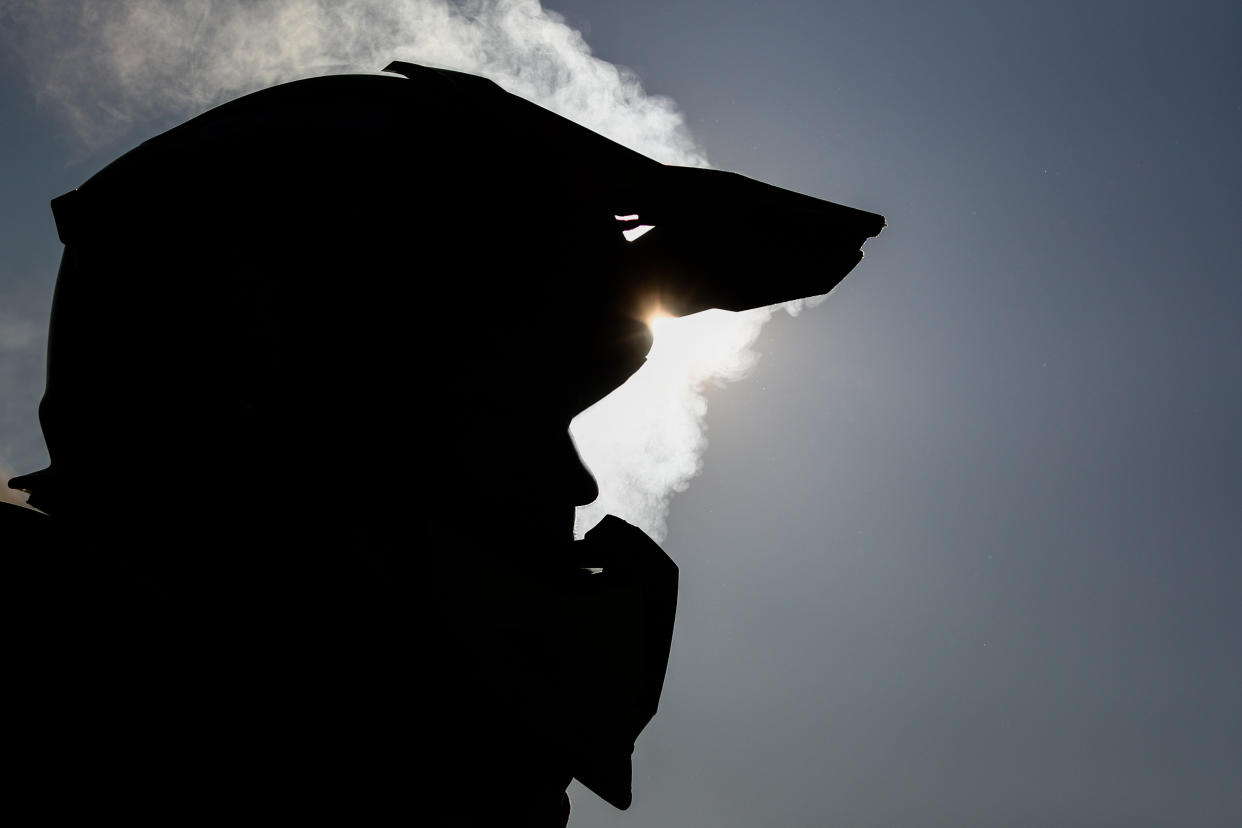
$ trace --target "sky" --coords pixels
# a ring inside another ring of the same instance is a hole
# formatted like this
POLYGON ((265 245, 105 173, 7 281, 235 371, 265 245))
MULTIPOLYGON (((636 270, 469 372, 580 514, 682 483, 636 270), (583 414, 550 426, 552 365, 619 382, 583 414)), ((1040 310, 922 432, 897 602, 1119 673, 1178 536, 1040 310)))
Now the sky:
MULTIPOLYGON (((634 93, 616 110, 653 129, 620 136, 667 160, 704 163, 887 216, 889 227, 866 246, 867 258, 825 301, 794 316, 777 311, 736 352, 754 363, 746 377, 691 389, 698 446, 650 524, 681 569, 681 601, 661 711, 637 742, 633 808, 619 813, 574 785, 575 826, 632 826, 1225 826, 1242 824, 1242 441, 1242 166, 1241 11, 1227 3, 888 3, 547 0, 598 60, 630 70, 614 87, 634 93)), ((51 53, 70 54, 81 33, 52 31, 14 46, 11 27, 0 75, 0 464, 21 473, 44 465, 36 417, 51 291, 59 249, 47 204, 130 146, 210 103, 189 77, 169 100, 117 89, 90 90, 116 118, 75 116, 51 53)), ((610 116, 536 83, 525 91, 607 125, 610 116)), ((443 66, 491 51, 434 51, 443 66)), ((0 26, 12 26, 18 3, 0 4, 0 26)), ((515 49, 507 73, 541 53, 515 49)), ((566 65, 590 74, 600 65, 575 58, 566 65)))

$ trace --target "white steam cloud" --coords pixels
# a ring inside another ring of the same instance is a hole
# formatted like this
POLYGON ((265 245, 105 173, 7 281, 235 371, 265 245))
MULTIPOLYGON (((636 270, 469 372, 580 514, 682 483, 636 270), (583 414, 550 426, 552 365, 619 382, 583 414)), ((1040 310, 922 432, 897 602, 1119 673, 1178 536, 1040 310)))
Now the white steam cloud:
MULTIPOLYGON (((99 148, 134 130, 167 126, 241 94, 297 78, 346 71, 374 71, 397 59, 489 76, 501 86, 664 163, 707 166, 671 99, 646 93, 634 73, 594 57, 582 36, 535 0, 345 0, 276 0, 272 2, 137 0, 113 3, 64 0, 0 1, 0 22, 8 47, 29 74, 43 104, 58 109, 86 149, 99 148)), ((578 530, 583 532, 607 513, 618 514, 661 540, 671 497, 699 473, 706 444, 706 387, 741 378, 757 359, 752 346, 770 309, 738 314, 711 312, 662 325, 647 365, 620 389, 579 417, 572 428, 579 450, 599 481, 602 497, 579 513, 578 530)))
POLYGON ((114 3, 85 0, 0 0, 0 24, 8 36, 6 46, 19 57, 45 102, 59 109, 84 143, 95 147, 125 132, 136 121, 178 121, 242 94, 296 78, 348 71, 376 72, 392 60, 405 60, 487 76, 509 90, 666 163, 705 165, 671 99, 646 94, 634 73, 594 57, 580 34, 534 0, 272 0, 128 0, 114 3))

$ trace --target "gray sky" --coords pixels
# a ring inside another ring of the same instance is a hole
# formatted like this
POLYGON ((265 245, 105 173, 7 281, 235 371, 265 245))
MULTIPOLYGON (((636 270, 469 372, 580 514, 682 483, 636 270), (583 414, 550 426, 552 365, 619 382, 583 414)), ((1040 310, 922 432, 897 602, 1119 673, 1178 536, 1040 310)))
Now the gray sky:
MULTIPOLYGON (((1242 824, 1242 507, 1242 201, 1242 55, 1236 42, 1242 16, 1231 4, 1075 3, 890 3, 550 2, 604 59, 633 68, 648 91, 673 97, 712 165, 886 215, 890 225, 852 276, 821 306, 767 323, 756 345, 762 359, 745 381, 709 391, 704 472, 673 502, 664 547, 682 568, 682 599, 662 711, 637 744, 634 808, 619 814, 575 787, 576 825, 1224 826, 1242 824)), ((11 62, 0 65, 3 185, 0 200, 0 462, 24 472, 44 463, 35 420, 47 309, 59 249, 46 202, 157 128, 145 123, 88 153, 11 62)))

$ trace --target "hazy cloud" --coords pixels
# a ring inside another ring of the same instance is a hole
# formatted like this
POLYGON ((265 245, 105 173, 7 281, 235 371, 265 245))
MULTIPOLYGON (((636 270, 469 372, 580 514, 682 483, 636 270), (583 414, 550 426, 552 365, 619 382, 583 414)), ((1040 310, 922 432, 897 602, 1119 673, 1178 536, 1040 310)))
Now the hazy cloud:
POLYGON ((122 3, 95 3, 78 0, 9 0, 0 5, 10 49, 19 57, 42 99, 59 110, 82 141, 93 145, 111 138, 139 120, 176 121, 244 93, 298 78, 342 71, 375 72, 392 60, 407 60, 484 75, 519 94, 666 163, 705 164, 672 100, 646 93, 634 73, 594 57, 580 34, 534 0, 477 0, 453 4, 439 0, 277 0, 271 2, 132 0, 122 3))

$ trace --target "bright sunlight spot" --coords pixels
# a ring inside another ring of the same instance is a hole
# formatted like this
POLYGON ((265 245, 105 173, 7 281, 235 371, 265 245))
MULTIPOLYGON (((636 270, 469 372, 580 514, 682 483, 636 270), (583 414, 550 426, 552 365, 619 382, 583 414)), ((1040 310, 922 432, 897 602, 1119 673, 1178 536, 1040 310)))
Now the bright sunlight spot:
POLYGON ((676 318, 665 311, 661 308, 657 307, 647 318, 646 323, 653 334, 658 334, 661 329, 666 327, 668 323, 676 318))
POLYGON ((644 318, 655 339, 644 366, 617 390, 578 416, 573 423, 573 435, 581 455, 600 483, 601 496, 593 505, 579 508, 575 532, 580 536, 609 512, 640 526, 657 538, 664 538, 666 513, 673 494, 684 489, 700 469, 706 442, 707 387, 722 385, 742 377, 758 358, 752 347, 761 327, 772 312, 768 307, 737 314, 715 309, 676 319, 654 304, 644 318))

